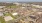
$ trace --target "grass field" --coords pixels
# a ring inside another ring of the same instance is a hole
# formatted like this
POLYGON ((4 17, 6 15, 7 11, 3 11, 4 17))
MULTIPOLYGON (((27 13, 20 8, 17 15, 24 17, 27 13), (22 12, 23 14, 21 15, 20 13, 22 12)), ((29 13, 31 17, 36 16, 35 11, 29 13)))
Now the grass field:
POLYGON ((0 17, 0 21, 1 23, 5 23, 5 21, 3 17, 0 17))

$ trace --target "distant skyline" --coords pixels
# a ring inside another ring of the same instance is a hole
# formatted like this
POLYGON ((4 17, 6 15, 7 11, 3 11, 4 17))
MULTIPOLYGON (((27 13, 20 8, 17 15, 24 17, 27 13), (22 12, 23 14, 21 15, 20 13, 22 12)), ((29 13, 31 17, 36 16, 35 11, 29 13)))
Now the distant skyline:
POLYGON ((42 0, 0 0, 0 2, 42 2, 42 0))

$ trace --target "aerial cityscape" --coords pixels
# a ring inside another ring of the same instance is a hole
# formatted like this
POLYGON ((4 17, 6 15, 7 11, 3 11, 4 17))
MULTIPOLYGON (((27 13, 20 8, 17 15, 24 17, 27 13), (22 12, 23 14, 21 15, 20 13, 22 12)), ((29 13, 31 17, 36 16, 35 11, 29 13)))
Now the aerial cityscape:
POLYGON ((0 23, 42 23, 42 2, 0 2, 0 23))

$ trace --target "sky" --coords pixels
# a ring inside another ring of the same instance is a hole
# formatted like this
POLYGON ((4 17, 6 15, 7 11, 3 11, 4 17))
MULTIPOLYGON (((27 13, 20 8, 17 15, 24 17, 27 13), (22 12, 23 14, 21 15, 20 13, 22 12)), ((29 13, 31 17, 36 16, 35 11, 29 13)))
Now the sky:
POLYGON ((42 2, 42 0, 0 0, 0 2, 42 2))

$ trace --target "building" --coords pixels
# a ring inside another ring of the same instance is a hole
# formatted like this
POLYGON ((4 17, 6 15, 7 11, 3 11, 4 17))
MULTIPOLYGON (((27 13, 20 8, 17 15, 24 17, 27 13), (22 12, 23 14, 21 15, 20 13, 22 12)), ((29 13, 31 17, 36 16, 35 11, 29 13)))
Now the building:
POLYGON ((22 4, 20 3, 15 2, 16 3, 12 3, 17 5, 15 6, 18 6, 22 4))
POLYGON ((4 17, 5 21, 8 21, 14 19, 10 16, 6 16, 4 17))
POLYGON ((42 14, 42 12, 37 12, 38 14, 42 14))
POLYGON ((0 6, 0 8, 3 8, 7 6, 5 6, 0 6))
POLYGON ((25 3, 23 3, 22 6, 27 6, 27 4, 25 3))
POLYGON ((32 6, 37 8, 41 8, 42 6, 38 5, 31 4, 32 6))
POLYGON ((18 15, 18 13, 12 13, 13 16, 18 15))
POLYGON ((42 6, 39 7, 42 8, 42 6))
POLYGON ((0 12, 0 16, 3 16, 3 14, 4 13, 0 12))
POLYGON ((23 9, 27 7, 21 7, 23 9))

